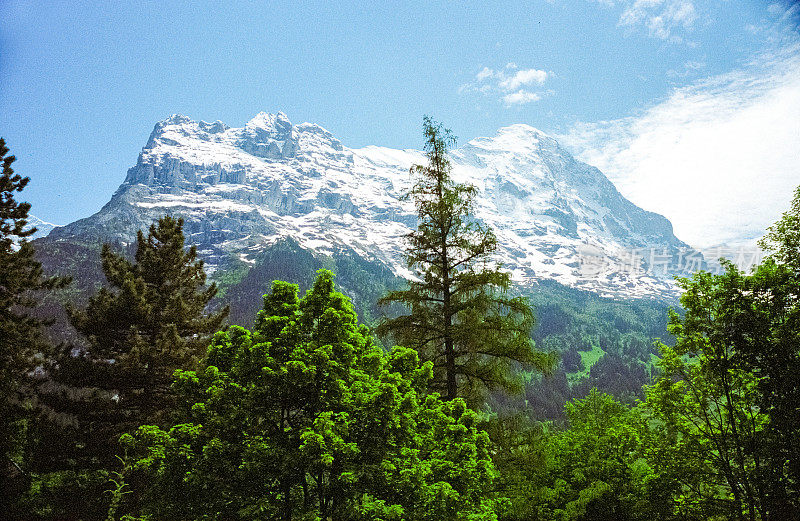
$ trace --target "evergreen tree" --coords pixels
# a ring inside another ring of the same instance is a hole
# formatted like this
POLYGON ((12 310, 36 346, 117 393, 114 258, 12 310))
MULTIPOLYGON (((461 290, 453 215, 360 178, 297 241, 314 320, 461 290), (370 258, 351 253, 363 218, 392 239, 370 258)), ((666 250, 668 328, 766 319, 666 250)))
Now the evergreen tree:
POLYGON ((172 374, 175 370, 188 368, 201 357, 213 334, 220 328, 228 313, 227 308, 207 315, 206 308, 217 292, 216 283, 206 287, 206 275, 194 245, 186 250, 182 219, 166 216, 150 227, 147 237, 140 229, 137 238, 137 248, 133 264, 122 255, 115 254, 107 243, 102 250, 103 270, 110 287, 101 288, 90 300, 86 309, 68 308, 71 325, 89 342, 81 357, 73 357, 76 361, 91 362, 93 371, 80 376, 89 386, 107 389, 116 394, 115 405, 123 415, 122 424, 114 427, 118 431, 124 424, 163 423, 170 408, 172 374))
POLYGON ((21 422, 27 415, 25 411, 32 397, 33 385, 31 373, 42 361, 41 355, 46 346, 40 331, 45 322, 31 315, 30 311, 36 304, 35 292, 62 287, 68 283, 68 279, 55 277, 44 277, 40 263, 34 257, 34 246, 26 239, 35 232, 35 228, 26 229, 30 203, 16 201, 13 193, 22 191, 30 180, 15 173, 11 166, 15 159, 13 155, 5 155, 9 152, 4 140, 0 137, 0 159, 2 163, 2 172, 0 176, 0 491, 0 512, 9 513, 7 502, 12 499, 12 477, 26 473, 18 455, 21 422))
POLYGON ((392 336, 397 343, 416 349, 424 360, 432 361, 434 366, 434 388, 443 391, 446 399, 451 400, 460 395, 475 399, 482 390, 496 387, 515 388, 518 382, 511 373, 515 363, 534 366, 536 370, 548 370, 553 364, 553 358, 534 349, 530 334, 534 321, 532 309, 524 298, 510 296, 510 274, 490 264, 497 245, 495 234, 472 216, 476 190, 474 186, 455 183, 450 176, 451 166, 447 153, 456 140, 442 125, 425 116, 423 127, 428 165, 415 165, 410 169, 415 182, 407 197, 414 200, 418 214, 418 228, 407 236, 406 263, 418 276, 418 280, 409 281, 407 289, 391 292, 379 301, 384 305, 398 303, 406 306, 410 314, 384 320, 378 328, 379 334, 392 336))
MULTIPOLYGON (((43 398, 66 424, 74 427, 75 439, 52 439, 56 432, 43 433, 40 455, 40 470, 71 471, 80 482, 94 482, 88 489, 83 502, 100 508, 98 488, 108 484, 92 470, 117 468, 118 437, 144 423, 167 424, 173 411, 174 395, 171 386, 174 370, 191 368, 200 357, 227 316, 227 308, 208 314, 206 308, 218 290, 215 284, 205 287, 206 276, 194 246, 186 249, 181 220, 166 216, 150 227, 149 234, 138 233, 134 262, 114 252, 107 243, 102 250, 102 265, 108 284, 91 297, 85 309, 67 308, 71 323, 85 340, 84 345, 66 346, 51 368, 53 383, 43 398)), ((73 497, 67 504, 77 509, 81 503, 73 497)))
POLYGON ((359 325, 350 300, 334 289, 332 273, 322 270, 316 282, 302 299, 297 298, 297 286, 276 280, 252 331, 235 326, 217 334, 198 370, 177 372, 176 387, 181 390, 182 415, 170 430, 145 425, 125 441, 134 459, 134 473, 141 472, 147 487, 139 513, 157 515, 159 519, 247 519, 398 520, 443 521, 461 519, 495 521, 500 502, 487 493, 494 477, 487 434, 476 427, 477 416, 460 399, 445 403, 435 395, 425 396, 425 387, 431 375, 431 363, 420 364, 416 351, 398 347, 388 354, 374 344, 366 326, 359 325))

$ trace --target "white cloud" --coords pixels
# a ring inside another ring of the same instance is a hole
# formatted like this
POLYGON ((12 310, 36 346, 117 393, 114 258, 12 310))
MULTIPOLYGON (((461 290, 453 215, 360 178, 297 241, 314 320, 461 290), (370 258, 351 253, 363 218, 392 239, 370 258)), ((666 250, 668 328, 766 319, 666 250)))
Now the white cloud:
POLYGON ((542 86, 551 74, 546 71, 533 68, 527 69, 519 69, 515 63, 510 62, 502 69, 495 70, 484 66, 476 75, 473 81, 463 85, 459 88, 459 92, 476 92, 486 95, 497 95, 502 102, 507 106, 523 104, 540 100, 542 95, 522 87, 542 86))
POLYGON ((785 0, 768 5, 768 10, 776 19, 774 24, 788 32, 795 33, 800 27, 800 3, 793 0, 785 0))
POLYGON ((518 91, 504 95, 502 98, 503 102, 508 106, 512 105, 525 104, 531 102, 537 101, 541 99, 540 95, 523 89, 519 89, 518 91))
POLYGON ((771 46, 785 46, 798 41, 798 34, 800 34, 800 3, 795 0, 782 0, 781 2, 770 4, 765 11, 771 16, 763 19, 758 23, 744 25, 745 31, 756 36, 762 41, 771 46))
POLYGON ((488 67, 484 67, 476 76, 476 80, 478 81, 482 81, 492 77, 494 75, 494 71, 488 67))
POLYGON ((697 73, 706 67, 705 61, 697 60, 687 60, 682 66, 682 70, 674 69, 667 70, 667 76, 674 78, 686 78, 697 73))
POLYGON ((546 71, 534 69, 528 69, 526 70, 520 70, 511 76, 502 78, 498 84, 501 90, 508 91, 512 91, 526 85, 543 85, 548 76, 546 71))
POLYGON ((628 5, 620 15, 619 24, 623 26, 636 26, 642 24, 647 28, 650 36, 664 40, 682 41, 681 37, 675 34, 676 29, 690 29, 697 18, 697 12, 692 0, 637 0, 628 5))
POLYGON ((794 190, 800 182, 800 45, 793 44, 776 53, 763 55, 742 69, 674 90, 668 98, 637 116, 612 121, 576 124, 561 140, 583 160, 598 167, 611 178, 624 195, 643 208, 663 214, 671 220, 678 237, 699 248, 724 243, 735 245, 752 243, 787 209, 794 190))

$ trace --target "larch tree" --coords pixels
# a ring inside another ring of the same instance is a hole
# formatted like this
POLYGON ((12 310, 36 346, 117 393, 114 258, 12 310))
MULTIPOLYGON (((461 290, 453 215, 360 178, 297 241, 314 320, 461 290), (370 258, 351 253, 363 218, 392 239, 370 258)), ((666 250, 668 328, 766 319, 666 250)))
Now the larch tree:
POLYGON ((418 276, 409 282, 406 289, 392 291, 380 300, 381 305, 401 304, 408 310, 408 314, 386 319, 379 325, 378 334, 390 337, 399 344, 416 349, 424 360, 433 361, 434 371, 433 389, 443 392, 446 399, 451 400, 461 395, 475 401, 482 391, 499 387, 509 389, 518 387, 519 379, 515 376, 514 365, 546 371, 553 366, 554 356, 535 350, 530 334, 535 316, 526 299, 512 296, 510 274, 491 262, 498 243, 493 231, 472 216, 477 192, 474 186, 453 182, 447 150, 456 143, 452 133, 426 116, 423 125, 428 164, 411 166, 414 183, 406 197, 414 201, 418 216, 418 228, 407 235, 406 263, 418 276))

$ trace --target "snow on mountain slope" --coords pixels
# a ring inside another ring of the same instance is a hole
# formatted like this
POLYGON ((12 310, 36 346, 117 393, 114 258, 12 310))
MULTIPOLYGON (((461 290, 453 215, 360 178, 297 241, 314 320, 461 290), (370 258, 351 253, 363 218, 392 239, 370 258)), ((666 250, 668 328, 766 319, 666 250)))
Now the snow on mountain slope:
MULTIPOLYGON (((400 276, 411 276, 403 261, 403 236, 417 224, 413 203, 399 198, 410 186, 409 166, 426 161, 421 151, 371 147, 348 149, 326 130, 309 122, 294 126, 284 114, 259 113, 242 128, 230 128, 221 122, 208 123, 174 115, 156 125, 137 162, 110 201, 97 214, 52 231, 49 241, 89 236, 132 242, 138 229, 147 227, 164 212, 184 216, 188 239, 196 244, 212 272, 230 255, 251 263, 261 249, 282 237, 292 237, 303 247, 325 255, 346 247, 367 260, 384 263, 400 276)), ((648 260, 632 257, 631 250, 657 252, 665 259, 683 255, 689 248, 672 234, 672 226, 663 216, 641 210, 623 197, 599 170, 574 159, 554 139, 525 124, 501 128, 495 137, 474 139, 451 153, 454 180, 472 183, 480 190, 475 215, 495 230, 499 243, 497 258, 521 285, 529 285, 542 278, 612 296, 637 297, 674 295, 670 269, 660 274, 646 269, 648 260)))
POLYGON ((36 232, 26 238, 32 240, 43 237, 46 237, 57 225, 47 222, 33 215, 28 215, 26 230, 36 227, 36 232))

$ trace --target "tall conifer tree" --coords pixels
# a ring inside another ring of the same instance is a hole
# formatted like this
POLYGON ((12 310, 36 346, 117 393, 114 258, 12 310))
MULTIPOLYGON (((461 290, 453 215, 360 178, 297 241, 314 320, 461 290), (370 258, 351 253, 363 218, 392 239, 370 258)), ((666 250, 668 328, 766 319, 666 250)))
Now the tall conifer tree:
POLYGON ((428 165, 414 165, 410 170, 415 182, 407 197, 414 201, 418 214, 418 228, 407 236, 406 263, 418 276, 417 280, 409 281, 407 289, 389 292, 380 302, 384 305, 398 303, 406 306, 410 314, 384 320, 377 330, 381 334, 390 334, 397 343, 418 349, 423 359, 434 363, 434 387, 451 400, 460 395, 475 399, 479 391, 496 387, 515 388, 518 380, 513 375, 514 363, 532 366, 538 370, 547 370, 554 361, 552 357, 534 349, 530 334, 534 321, 532 309, 524 298, 510 296, 511 279, 509 274, 490 262, 497 245, 495 234, 472 216, 476 191, 474 186, 456 183, 452 180, 448 149, 455 144, 455 137, 446 129, 426 116, 423 125, 428 165))
POLYGON ((39 357, 46 345, 39 331, 45 322, 31 315, 30 310, 36 305, 35 292, 62 287, 68 283, 68 279, 55 277, 44 277, 40 263, 35 258, 33 245, 27 240, 36 230, 27 226, 30 203, 16 201, 13 193, 22 191, 30 180, 15 173, 11 166, 15 159, 13 155, 5 155, 9 152, 4 140, 0 138, 0 159, 2 166, 0 177, 0 491, 0 512, 9 512, 4 502, 11 499, 11 477, 25 472, 13 453, 20 420, 25 416, 25 407, 32 395, 32 386, 31 372, 43 361, 39 357))
POLYGON ((55 410, 77 420, 78 443, 74 444, 75 453, 70 455, 79 468, 109 468, 116 465, 117 440, 120 435, 144 423, 166 424, 172 411, 173 393, 171 389, 172 375, 176 369, 190 369, 206 349, 214 332, 220 329, 228 313, 227 307, 211 314, 205 310, 217 291, 216 285, 205 286, 206 276, 195 247, 185 248, 182 219, 166 216, 150 227, 148 236, 139 231, 134 263, 105 245, 102 250, 102 265, 108 284, 91 297, 85 309, 68 308, 69 320, 86 341, 81 347, 70 346, 62 353, 53 372, 58 391, 49 396, 55 410))

